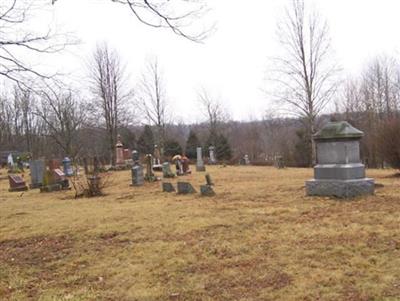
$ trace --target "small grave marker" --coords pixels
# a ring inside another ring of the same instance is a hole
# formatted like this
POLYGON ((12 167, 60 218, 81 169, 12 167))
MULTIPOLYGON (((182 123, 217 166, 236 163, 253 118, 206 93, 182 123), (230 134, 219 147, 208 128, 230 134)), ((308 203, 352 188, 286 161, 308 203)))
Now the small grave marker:
POLYGON ((177 184, 178 194, 187 194, 196 193, 196 191, 193 187, 189 182, 178 182, 177 184))
POLYGON ((207 185, 201 185, 200 188, 201 196, 215 196, 215 193, 212 187, 213 186, 207 185))
POLYGON ((25 182, 21 176, 17 175, 9 175, 8 177, 9 181, 10 189, 9 187, 9 192, 13 192, 24 191, 28 190, 28 188, 25 183, 25 182))
POLYGON ((163 192, 168 192, 168 193, 173 192, 177 191, 176 190, 174 186, 173 187, 172 183, 167 182, 163 182, 162 185, 163 192))

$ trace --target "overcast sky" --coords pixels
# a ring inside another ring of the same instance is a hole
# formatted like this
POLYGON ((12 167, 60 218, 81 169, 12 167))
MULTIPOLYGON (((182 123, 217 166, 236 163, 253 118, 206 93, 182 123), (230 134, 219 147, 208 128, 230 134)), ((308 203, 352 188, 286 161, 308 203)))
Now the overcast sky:
MULTIPOLYGON (((264 79, 269 57, 276 55, 279 51, 276 34, 276 24, 282 17, 287 0, 253 0, 249 1, 221 0, 209 0, 208 4, 212 10, 208 17, 217 22, 217 31, 202 44, 193 43, 175 35, 166 30, 155 30, 138 23, 129 10, 108 0, 58 0, 51 13, 54 22, 62 26, 64 30, 73 31, 82 43, 70 53, 64 55, 63 59, 52 62, 64 70, 79 76, 85 75, 84 61, 89 57, 97 42, 106 41, 119 52, 127 67, 133 86, 143 69, 147 57, 157 56, 164 70, 169 98, 174 107, 174 113, 177 118, 186 122, 200 121, 203 117, 199 114, 196 92, 200 87, 204 87, 220 97, 234 119, 239 120, 261 118, 270 104, 261 89, 267 85, 264 79)), ((400 25, 400 1, 392 0, 317 0, 312 2, 315 6, 328 21, 335 55, 345 74, 357 74, 365 63, 374 55, 385 53, 398 55, 400 36, 398 32, 400 25)))

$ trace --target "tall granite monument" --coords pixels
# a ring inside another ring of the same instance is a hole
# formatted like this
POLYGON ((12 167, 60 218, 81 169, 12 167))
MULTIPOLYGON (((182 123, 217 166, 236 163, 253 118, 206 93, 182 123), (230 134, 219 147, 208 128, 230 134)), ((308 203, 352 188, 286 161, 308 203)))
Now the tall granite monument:
POLYGON ((360 153, 359 142, 363 135, 363 132, 353 127, 346 121, 340 122, 330 122, 315 134, 313 138, 316 144, 316 152, 317 164, 314 168, 314 178, 306 182, 306 194, 312 196, 333 196, 343 198, 354 197, 360 195, 374 194, 374 180, 370 178, 365 178, 365 168, 360 159, 360 153))

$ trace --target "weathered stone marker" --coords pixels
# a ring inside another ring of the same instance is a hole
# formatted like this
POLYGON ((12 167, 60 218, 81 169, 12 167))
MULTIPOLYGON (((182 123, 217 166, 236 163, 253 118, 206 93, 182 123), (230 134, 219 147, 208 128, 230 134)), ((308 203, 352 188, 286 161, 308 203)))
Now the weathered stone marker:
POLYGON ((206 182, 207 185, 211 186, 215 185, 214 184, 211 178, 210 174, 207 173, 205 176, 206 182))
POLYGON ((214 146, 210 146, 209 149, 209 164, 216 164, 217 162, 217 160, 215 156, 215 148, 214 146))
POLYGON ((178 194, 187 194, 196 193, 196 191, 190 183, 186 182, 178 182, 177 184, 178 194))
POLYGON ((117 138, 117 142, 115 146, 116 164, 117 166, 121 166, 125 165, 124 155, 123 146, 120 135, 118 135, 117 138))
POLYGON ((63 166, 63 169, 66 176, 69 177, 73 176, 74 171, 73 173, 72 163, 71 159, 67 157, 65 157, 62 162, 63 166))
POLYGON ((143 167, 140 165, 135 165, 131 170, 132 186, 140 186, 144 185, 144 178, 143 167))
POLYGON ((200 189, 201 196, 215 196, 215 193, 212 187, 213 186, 207 185, 202 185, 201 184, 200 189))
POLYGON ((9 181, 10 189, 9 187, 9 192, 15 192, 24 191, 28 190, 28 188, 25 183, 25 182, 21 176, 17 175, 9 175, 8 177, 9 181))
POLYGON ((175 192, 176 190, 174 186, 173 187, 172 183, 167 182, 163 182, 162 185, 163 192, 175 192))
POLYGON ((197 153, 196 170, 198 172, 204 172, 206 170, 203 159, 202 154, 202 149, 201 147, 197 147, 197 153))
POLYGON ((162 170, 164 179, 165 178, 174 178, 175 176, 175 174, 171 171, 170 164, 169 162, 164 162, 162 165, 162 170))
POLYGON ((29 163, 31 176, 31 180, 30 189, 39 188, 43 185, 43 181, 46 167, 45 164, 44 160, 34 160, 29 163))
POLYGON ((351 126, 348 122, 343 121, 341 122, 330 122, 312 137, 316 143, 317 164, 314 168, 314 179, 306 181, 306 194, 312 196, 334 196, 342 198, 354 197, 360 195, 374 194, 374 180, 370 178, 365 178, 365 168, 360 159, 360 155, 359 142, 363 135, 363 132, 351 126))

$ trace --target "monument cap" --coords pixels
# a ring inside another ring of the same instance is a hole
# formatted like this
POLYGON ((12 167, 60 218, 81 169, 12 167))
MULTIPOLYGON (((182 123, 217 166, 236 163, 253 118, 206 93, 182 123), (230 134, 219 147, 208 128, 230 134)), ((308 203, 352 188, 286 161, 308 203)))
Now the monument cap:
POLYGON ((355 128, 346 121, 340 121, 338 122, 331 122, 327 123, 324 127, 313 136, 314 140, 333 140, 344 139, 348 140, 353 139, 358 139, 363 136, 363 132, 355 128))

